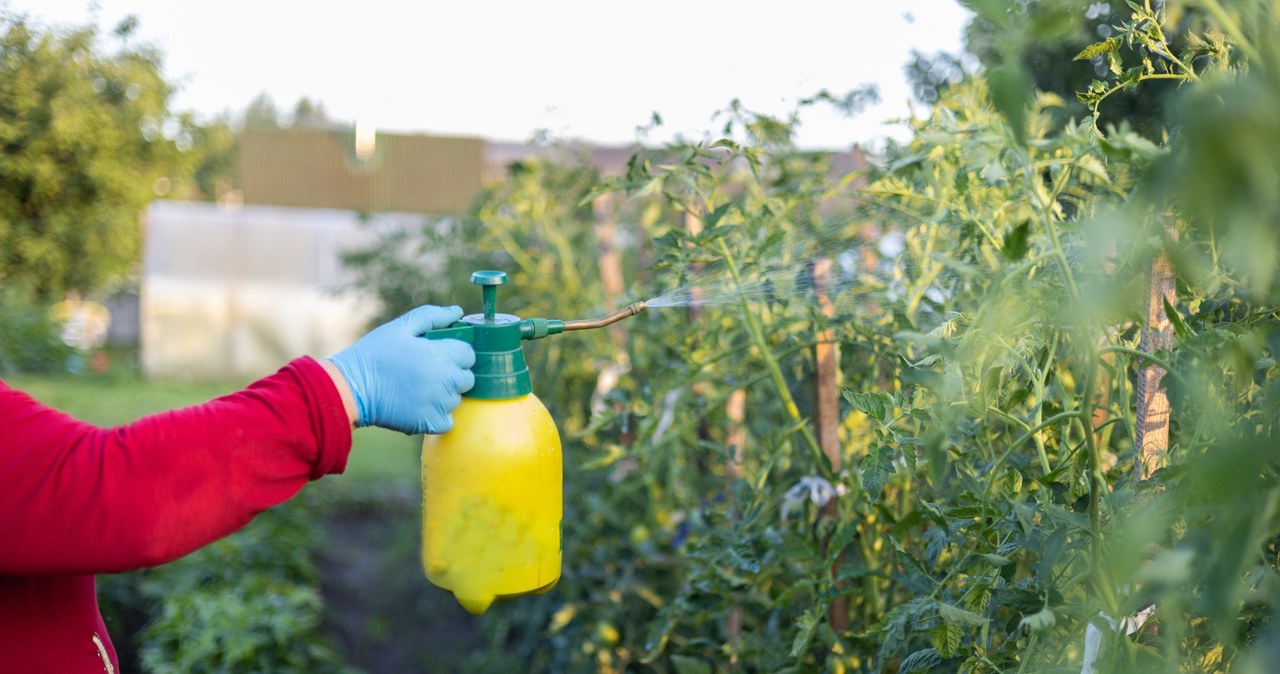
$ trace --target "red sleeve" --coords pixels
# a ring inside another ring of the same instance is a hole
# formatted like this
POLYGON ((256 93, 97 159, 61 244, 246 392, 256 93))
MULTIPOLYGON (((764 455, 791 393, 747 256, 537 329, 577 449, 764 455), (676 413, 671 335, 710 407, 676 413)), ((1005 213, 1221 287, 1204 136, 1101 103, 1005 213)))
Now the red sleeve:
POLYGON ((301 358, 243 390, 195 407, 158 414, 121 427, 105 429, 81 422, 0 384, 0 575, 116 572, 169 562, 239 529, 259 513, 294 496, 307 481, 344 470, 351 443, 351 429, 339 394, 324 369, 311 358, 301 358))

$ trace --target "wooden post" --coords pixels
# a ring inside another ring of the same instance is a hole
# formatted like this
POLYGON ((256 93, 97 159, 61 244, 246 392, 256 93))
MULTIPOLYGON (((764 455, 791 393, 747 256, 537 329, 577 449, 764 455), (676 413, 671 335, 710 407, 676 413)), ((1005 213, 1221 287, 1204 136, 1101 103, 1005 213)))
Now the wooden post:
POLYGON ((725 434, 725 442, 729 457, 725 470, 726 480, 731 483, 742 477, 743 448, 746 438, 745 416, 746 394, 745 389, 737 389, 730 394, 725 406, 725 411, 729 424, 725 434))
MULTIPOLYGON (((745 412, 746 394, 744 389, 735 389, 726 402, 725 411, 728 425, 725 431, 725 440, 728 457, 725 468, 726 487, 731 488, 732 484, 742 477, 743 446, 746 439, 745 412)), ((735 646, 730 663, 730 670, 736 670, 737 660, 736 644, 740 641, 742 629, 742 609, 736 606, 731 609, 726 617, 725 629, 729 642, 735 646)), ((736 507, 731 515, 735 520, 739 517, 736 507)))
MULTIPOLYGON (((835 309, 830 297, 832 285, 832 261, 827 258, 820 258, 810 263, 815 292, 821 313, 829 323, 819 329, 815 349, 815 424, 818 441, 834 472, 838 474, 842 467, 842 453, 839 439, 838 372, 839 351, 831 321, 835 318, 835 309)), ((828 623, 838 633, 848 628, 848 597, 841 596, 832 600, 828 607, 828 623)), ((837 504, 834 496, 824 507, 824 514, 834 519, 838 516, 837 504)), ((843 556, 832 565, 831 573, 833 578, 837 577, 843 556)), ((822 551, 825 557, 830 540, 823 540, 822 551)))
MULTIPOLYGON (((817 436, 820 445, 835 471, 840 471, 842 459, 838 435, 839 419, 838 394, 838 348, 833 327, 829 324, 819 330, 815 350, 816 376, 815 417, 817 436)), ((832 262, 828 257, 812 261, 812 272, 815 292, 821 313, 829 322, 835 318, 835 309, 830 297, 830 289, 832 285, 832 262)))
MULTIPOLYGON (((1135 473, 1138 480, 1148 479, 1164 463, 1168 453, 1170 408, 1168 397, 1162 385, 1165 369, 1153 364, 1140 362, 1136 381, 1135 473)), ((1146 319, 1141 332, 1139 350, 1149 353, 1172 348, 1173 343, 1173 331, 1164 307, 1166 301, 1171 307, 1176 306, 1176 287, 1172 267, 1166 253, 1162 252, 1152 265, 1146 319)), ((1171 228, 1167 231, 1176 242, 1176 231, 1171 228)))

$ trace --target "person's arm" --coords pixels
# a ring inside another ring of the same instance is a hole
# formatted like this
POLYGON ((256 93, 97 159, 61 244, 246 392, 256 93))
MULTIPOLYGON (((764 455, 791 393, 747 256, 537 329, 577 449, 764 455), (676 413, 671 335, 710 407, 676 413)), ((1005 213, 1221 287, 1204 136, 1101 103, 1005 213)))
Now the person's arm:
POLYGON ((66 573, 104 573, 151 566, 175 559, 243 527, 253 516, 293 496, 307 481, 344 470, 354 426, 380 426, 409 434, 446 432, 452 425, 451 412, 474 382, 472 346, 457 340, 423 340, 425 331, 448 326, 463 314, 458 307, 421 306, 371 331, 350 347, 321 362, 304 357, 241 391, 192 408, 158 414, 118 428, 99 428, 70 417, 0 383, 0 576, 66 573))
POLYGON ((358 408, 353 396, 350 386, 334 363, 327 359, 319 361, 322 367, 328 375, 339 395, 350 426, 355 429, 358 419, 358 408))
POLYGON ((102 428, 81 422, 0 384, 0 507, 0 575, 114 572, 155 565, 175 559, 241 528, 255 515, 293 496, 307 481, 344 470, 351 443, 355 404, 332 366, 304 357, 243 390, 195 407, 158 414, 118 428, 102 428))

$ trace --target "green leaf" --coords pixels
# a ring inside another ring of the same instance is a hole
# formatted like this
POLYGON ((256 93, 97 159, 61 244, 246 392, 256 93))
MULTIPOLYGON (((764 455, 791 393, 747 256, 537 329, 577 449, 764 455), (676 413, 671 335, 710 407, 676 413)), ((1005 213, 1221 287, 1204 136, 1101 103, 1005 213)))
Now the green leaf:
POLYGON ((1108 159, 1140 163, 1145 163, 1164 153, 1161 148, 1139 134, 1128 129, 1123 129, 1119 131, 1109 133, 1100 139, 1100 145, 1108 159))
POLYGON ((827 558, 829 562, 835 562, 840 556, 844 550, 853 540, 858 533, 858 522, 854 520, 841 521, 836 532, 832 537, 828 544, 827 558))
POLYGON ((1165 314, 1173 327, 1177 338, 1181 342, 1187 342, 1197 335, 1188 325, 1184 320, 1181 315, 1170 303, 1167 298, 1162 298, 1165 314))
POLYGON ((1007 470, 1004 476, 1004 482, 1005 492, 1007 496, 1015 496, 1021 491, 1023 484, 1023 477, 1021 472, 1016 469, 1011 469, 1007 470))
POLYGON ((975 613, 950 604, 939 602, 938 607, 939 614, 947 623, 961 624, 976 627, 982 627, 987 625, 988 619, 981 616, 975 613))
POLYGON ((801 616, 796 623, 798 630, 790 652, 790 657, 797 657, 803 654, 807 649, 821 620, 823 610, 821 606, 812 607, 801 616))
POLYGON ((895 453, 892 449, 886 446, 879 446, 864 457, 860 465, 863 485, 869 498, 874 502, 878 501, 881 493, 890 476, 894 473, 893 460, 895 453))
POLYGON ((1108 69, 1113 75, 1120 75, 1123 70, 1123 65, 1118 52, 1111 52, 1106 55, 1107 59, 1108 69))
POLYGON ((720 221, 734 206, 733 202, 727 202, 717 207, 707 214, 703 221, 705 228, 704 233, 717 227, 720 221))
POLYGON ((1054 44, 1059 43, 1069 36, 1077 26, 1076 15, 1065 8, 1056 6, 1052 3, 1038 3, 1035 7, 1030 25, 1031 33, 1041 44, 1054 44))
POLYGON ((677 674, 712 674, 714 670, 704 659, 687 656, 673 654, 670 658, 674 669, 677 674))
POLYGON ((1005 566, 1011 563, 1011 559, 1003 555, 987 553, 982 553, 977 556, 994 566, 1001 567, 1005 566))
POLYGON ((944 478, 947 466, 947 454, 945 450, 948 441, 948 437, 945 431, 939 428, 931 428, 925 435, 924 440, 923 453, 928 463, 929 477, 932 482, 937 484, 944 478))
POLYGON ((1010 4, 1001 0, 960 0, 960 3, 981 17, 993 23, 998 27, 1005 28, 1009 27, 1009 18, 1010 4))
POLYGON ((1102 160, 1093 154, 1085 154, 1078 158, 1076 163, 1079 168, 1084 171, 1104 182, 1110 183, 1110 177, 1102 160))
POLYGON ((1074 57, 1075 61, 1092 59, 1098 56, 1110 53, 1118 50, 1122 43, 1121 39, 1117 37, 1112 37, 1102 41, 1089 45, 1074 57))
POLYGON ((946 623, 936 626, 931 634, 931 643, 941 656, 947 658, 955 656, 959 651, 963 636, 963 627, 958 623, 946 623))
POLYGON ((1139 572, 1138 578, 1145 583, 1154 584, 1174 585, 1185 582, 1196 575, 1195 554, 1193 550, 1186 548, 1179 548, 1162 553, 1158 556, 1139 572))
POLYGON ((1046 607, 1036 613, 1024 616, 1020 622, 1020 626, 1026 626, 1033 631, 1037 632, 1046 630, 1054 625, 1056 621, 1056 617, 1050 608, 1046 607))
POLYGON ((854 409, 863 413, 883 424, 889 421, 889 416, 896 405, 892 396, 886 393, 880 392, 863 393, 849 389, 843 389, 842 394, 845 399, 854 409))
POLYGON ((1011 63, 993 67, 986 72, 986 79, 995 108, 1007 121, 1018 143, 1025 143, 1026 135, 1027 108, 1032 98, 1033 84, 1029 74, 1021 64, 1011 63))
POLYGON ((677 605, 673 605, 659 613, 659 620, 651 621, 650 628, 645 645, 647 651, 640 659, 640 663, 649 664, 657 661, 664 651, 669 641, 671 632, 675 627, 677 621, 673 616, 673 610, 677 605))
POLYGON ((1012 262, 1022 259, 1025 255, 1027 251, 1030 226, 1030 220, 1024 220, 1005 236, 1002 247, 1002 255, 1008 261, 1012 262))
POLYGON ((898 674, 912 674, 916 672, 926 672, 942 663, 942 658, 936 648, 926 648, 909 655, 900 662, 898 669, 898 674))

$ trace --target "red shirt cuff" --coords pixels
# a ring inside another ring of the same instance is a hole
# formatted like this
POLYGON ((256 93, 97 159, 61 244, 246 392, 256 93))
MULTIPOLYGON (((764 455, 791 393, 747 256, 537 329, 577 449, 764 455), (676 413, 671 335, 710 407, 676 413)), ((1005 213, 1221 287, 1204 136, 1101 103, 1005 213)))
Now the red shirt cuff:
POLYGON ((310 357, 301 357, 288 364, 285 369, 290 370, 298 377, 308 401, 313 432, 317 440, 318 451, 310 479, 315 480, 329 474, 341 474, 345 469, 352 442, 352 429, 341 397, 329 375, 317 361, 310 357))

